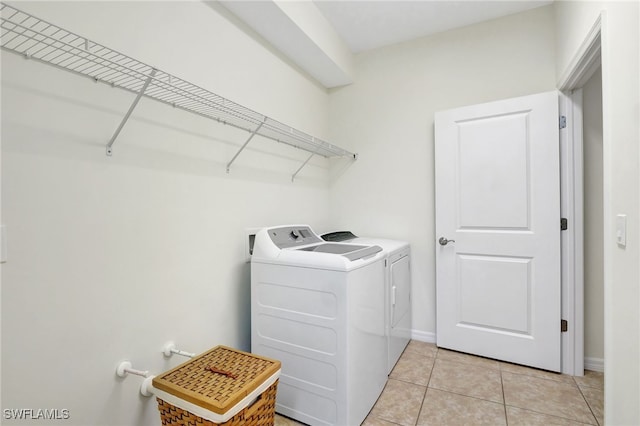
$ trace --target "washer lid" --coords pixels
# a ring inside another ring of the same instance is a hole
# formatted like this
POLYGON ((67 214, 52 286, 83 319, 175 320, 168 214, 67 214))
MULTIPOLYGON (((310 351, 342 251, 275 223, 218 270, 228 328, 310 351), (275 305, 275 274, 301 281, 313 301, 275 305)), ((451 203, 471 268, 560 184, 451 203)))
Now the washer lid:
POLYGON ((340 254, 352 261, 368 257, 383 250, 381 247, 375 245, 369 246, 349 244, 325 243, 296 249, 298 250, 322 253, 340 254))

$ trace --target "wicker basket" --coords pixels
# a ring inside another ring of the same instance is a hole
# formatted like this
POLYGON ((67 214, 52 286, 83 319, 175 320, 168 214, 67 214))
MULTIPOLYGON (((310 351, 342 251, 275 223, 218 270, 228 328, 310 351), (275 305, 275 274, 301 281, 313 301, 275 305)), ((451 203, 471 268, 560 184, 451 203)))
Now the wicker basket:
POLYGON ((218 346, 152 379, 163 425, 225 425, 273 425, 275 418, 276 391, 280 372, 280 362, 275 360, 240 351, 223 346, 218 346))

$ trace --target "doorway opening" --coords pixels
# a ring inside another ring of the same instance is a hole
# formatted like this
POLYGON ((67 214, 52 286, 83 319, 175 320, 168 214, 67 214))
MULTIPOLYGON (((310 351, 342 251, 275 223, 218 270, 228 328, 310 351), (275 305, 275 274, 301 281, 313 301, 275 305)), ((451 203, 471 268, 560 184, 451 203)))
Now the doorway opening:
POLYGON ((603 250, 604 246, 603 189, 603 156, 602 145, 603 141, 602 86, 602 80, 601 69, 598 69, 582 88, 583 96, 583 158, 584 170, 583 181, 584 195, 583 199, 584 215, 584 302, 585 316, 584 320, 585 336, 584 347, 585 357, 584 367, 588 370, 604 372, 604 255, 603 250))
POLYGON ((563 148, 564 152, 562 194, 562 215, 575 225, 562 235, 563 251, 563 301, 562 310, 563 318, 575 325, 562 335, 563 373, 579 376, 584 375, 584 368, 596 371, 604 371, 604 313, 603 290, 604 286, 603 271, 604 264, 603 179, 603 131, 602 116, 601 42, 602 14, 596 21, 564 76, 560 79, 559 88, 563 93, 564 110, 567 116, 567 126, 563 148))

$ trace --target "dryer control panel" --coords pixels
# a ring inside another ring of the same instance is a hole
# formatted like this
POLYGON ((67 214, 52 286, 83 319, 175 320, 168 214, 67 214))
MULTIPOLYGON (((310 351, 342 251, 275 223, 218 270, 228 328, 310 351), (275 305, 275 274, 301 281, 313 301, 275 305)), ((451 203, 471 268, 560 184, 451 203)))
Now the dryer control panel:
POLYGON ((323 242, 323 240, 314 233, 309 226, 303 225, 299 225, 295 226, 288 226, 268 229, 268 233, 273 243, 280 249, 294 247, 323 242))

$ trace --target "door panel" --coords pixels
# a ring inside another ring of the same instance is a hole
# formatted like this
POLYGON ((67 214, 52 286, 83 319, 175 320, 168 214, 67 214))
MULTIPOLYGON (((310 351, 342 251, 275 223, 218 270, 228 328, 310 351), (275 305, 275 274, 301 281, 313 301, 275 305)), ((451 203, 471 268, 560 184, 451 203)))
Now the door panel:
POLYGON ((487 332, 503 333, 504 332, 530 334, 531 329, 530 318, 531 308, 530 304, 531 264, 531 259, 503 257, 495 257, 471 255, 460 255, 457 263, 459 279, 459 316, 461 325, 480 328, 487 332), (509 304, 501 303, 508 300, 509 304))
POLYGON ((560 210, 558 102, 557 91, 541 94, 455 109, 436 114, 436 226, 437 238, 443 237, 451 241, 444 245, 436 242, 437 314, 437 344, 442 347, 560 372, 560 210))
POLYGON ((457 141, 459 157, 458 177, 460 196, 459 227, 471 229, 484 228, 499 228, 524 229, 528 228, 529 206, 528 146, 526 113, 518 113, 494 117, 481 117, 458 124, 459 137, 457 141))

